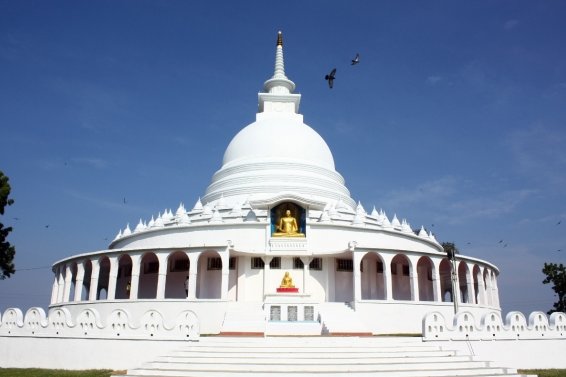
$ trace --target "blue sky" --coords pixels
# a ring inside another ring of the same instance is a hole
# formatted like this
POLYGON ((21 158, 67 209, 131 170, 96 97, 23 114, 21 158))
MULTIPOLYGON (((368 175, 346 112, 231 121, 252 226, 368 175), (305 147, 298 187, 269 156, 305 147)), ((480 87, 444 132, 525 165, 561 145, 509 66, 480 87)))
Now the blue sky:
POLYGON ((276 32, 283 30, 286 72, 302 95, 300 112, 328 143, 353 198, 370 210, 374 205, 407 220, 415 228, 428 227, 440 241, 454 241, 463 254, 487 260, 500 267, 499 287, 503 311, 550 310, 555 299, 550 286, 541 284, 543 262, 566 263, 566 23, 566 3, 555 1, 246 1, 0 1, 0 168, 10 179, 15 204, 8 208, 1 222, 15 227, 8 240, 17 247, 16 266, 19 270, 11 279, 0 281, 0 308, 47 306, 52 282, 51 263, 64 257, 105 248, 121 228, 184 202, 188 208, 203 194, 213 173, 220 168, 223 152, 237 131, 255 120, 258 91, 273 72, 276 32), (335 89, 329 90, 323 76, 336 66, 335 89), (348 63, 358 51, 362 62, 353 68, 348 63))

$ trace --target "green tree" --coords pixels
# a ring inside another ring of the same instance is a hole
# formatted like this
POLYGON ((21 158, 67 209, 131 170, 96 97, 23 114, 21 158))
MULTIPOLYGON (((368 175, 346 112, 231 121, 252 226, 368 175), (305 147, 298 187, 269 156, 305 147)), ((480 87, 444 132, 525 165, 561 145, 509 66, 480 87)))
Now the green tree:
MULTIPOLYGON (((15 271, 13 261, 15 254, 15 247, 9 243, 6 239, 8 235, 12 230, 12 227, 8 227, 4 228, 4 226, 0 221, 0 280, 10 277, 15 271)), ((5 207, 13 204, 13 200, 9 198, 11 188, 9 184, 9 178, 0 170, 0 215, 4 215, 5 207)))
POLYGON ((459 251, 455 244, 451 242, 444 242, 441 244, 443 248, 445 253, 451 258, 456 254, 459 254, 459 251))
POLYGON ((543 280, 543 284, 547 284, 552 283, 553 287, 552 288, 558 297, 558 301, 554 303, 553 309, 550 310, 546 313, 551 314, 554 312, 566 312, 566 267, 562 263, 558 264, 554 263, 545 263, 542 271, 547 277, 543 280))

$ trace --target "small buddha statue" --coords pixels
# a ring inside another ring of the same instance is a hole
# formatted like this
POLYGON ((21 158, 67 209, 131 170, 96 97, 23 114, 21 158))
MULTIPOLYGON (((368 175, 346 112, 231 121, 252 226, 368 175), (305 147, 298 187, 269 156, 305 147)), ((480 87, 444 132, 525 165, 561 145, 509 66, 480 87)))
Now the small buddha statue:
POLYGON ((285 215, 279 219, 279 223, 276 227, 276 231, 271 236, 278 237, 305 237, 305 234, 298 232, 299 229, 295 217, 292 216, 290 210, 286 210, 285 215))
POLYGON ((280 288, 295 288, 291 277, 289 273, 290 272, 285 272, 284 276, 281 282, 280 288))

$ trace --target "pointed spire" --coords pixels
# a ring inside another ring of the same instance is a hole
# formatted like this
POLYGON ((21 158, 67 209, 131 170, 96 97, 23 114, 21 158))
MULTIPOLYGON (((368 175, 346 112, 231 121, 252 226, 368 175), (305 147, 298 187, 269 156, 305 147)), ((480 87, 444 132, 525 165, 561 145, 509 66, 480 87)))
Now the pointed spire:
POLYGON ((164 223, 163 218, 160 212, 159 212, 157 217, 153 225, 153 227, 160 227, 158 228, 164 227, 164 223))
POLYGON ((356 225, 361 226, 359 225, 364 225, 365 215, 364 213, 358 212, 357 212, 355 216, 353 221, 353 225, 356 225))
POLYGON ((191 222, 191 221, 187 213, 185 212, 183 213, 182 213, 178 220, 179 224, 190 224, 191 222))
POLYGON ((129 222, 124 230, 123 235, 123 236, 127 236, 131 234, 132 234, 132 232, 129 226, 129 222))
POLYGON ((399 229, 401 229, 401 224, 396 215, 395 213, 394 216, 391 222, 391 224, 394 228, 399 229))
POLYGON ((222 217, 218 209, 215 209, 213 213, 212 218, 208 221, 211 223, 222 223, 222 217))
POLYGON ((401 227, 402 231, 409 233, 411 233, 413 232, 410 225, 406 220, 407 219, 403 219, 402 222, 401 227))
POLYGON ((186 211, 183 203, 181 202, 176 212, 176 217, 179 218, 185 213, 186 213, 186 211))
POLYGON ((141 231, 145 230, 145 226, 140 217, 140 219, 138 225, 135 227, 134 232, 135 233, 141 232, 141 231))
POLYGON ((192 210, 193 211, 202 211, 203 209, 202 203, 200 197, 199 197, 192 210))
POLYGON ((244 221, 249 222, 254 222, 258 221, 257 216, 254 210, 252 209, 250 209, 245 218, 244 221))
POLYGON ((285 111, 288 111, 298 113, 298 111, 300 100, 300 94, 293 94, 295 89, 295 85, 292 81, 288 79, 285 73, 283 50, 283 39, 281 31, 279 30, 277 40, 274 72, 273 76, 264 83, 264 92, 259 94, 259 112, 269 111, 273 111, 271 107, 264 104, 267 102, 278 102, 288 104, 292 104, 292 106, 287 106, 285 111))
POLYGON ((294 84, 286 77, 285 73, 283 51, 283 40, 282 33, 280 30, 278 33, 276 52, 276 56, 274 74, 271 80, 275 79, 287 81, 291 86, 284 85, 287 87, 288 91, 287 93, 294 91, 294 84))
POLYGON ((379 213, 377 211, 375 206, 374 205, 371 213, 371 216, 376 218, 376 220, 379 216, 379 213))

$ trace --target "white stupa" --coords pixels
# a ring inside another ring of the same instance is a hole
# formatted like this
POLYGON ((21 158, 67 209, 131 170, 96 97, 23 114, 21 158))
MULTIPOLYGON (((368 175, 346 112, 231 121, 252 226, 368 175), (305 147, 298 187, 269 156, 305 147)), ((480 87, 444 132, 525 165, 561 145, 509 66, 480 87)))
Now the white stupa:
POLYGON ((489 262, 462 255, 457 255, 456 294, 452 294, 451 265, 442 247, 431 233, 419 226, 416 233, 406 220, 395 215, 391 218, 374 208, 369 215, 361 204, 352 198, 341 174, 336 171, 332 152, 322 137, 304 122, 299 110, 301 95, 294 93, 295 85, 285 74, 282 35, 278 34, 274 74, 264 84, 255 121, 242 129, 227 146, 221 167, 214 175, 204 195, 188 211, 182 203, 175 212, 169 209, 140 221, 133 231, 128 224, 105 250, 69 257, 54 264, 55 277, 50 310, 62 309, 73 318, 88 308, 104 319, 121 309, 135 323, 151 309, 165 319, 173 320, 187 312, 201 334, 298 334, 319 335, 323 333, 361 334, 416 333, 421 331, 423 317, 432 310, 450 316, 454 309, 452 297, 456 297, 460 309, 476 315, 500 311, 497 284, 498 269, 489 262))

